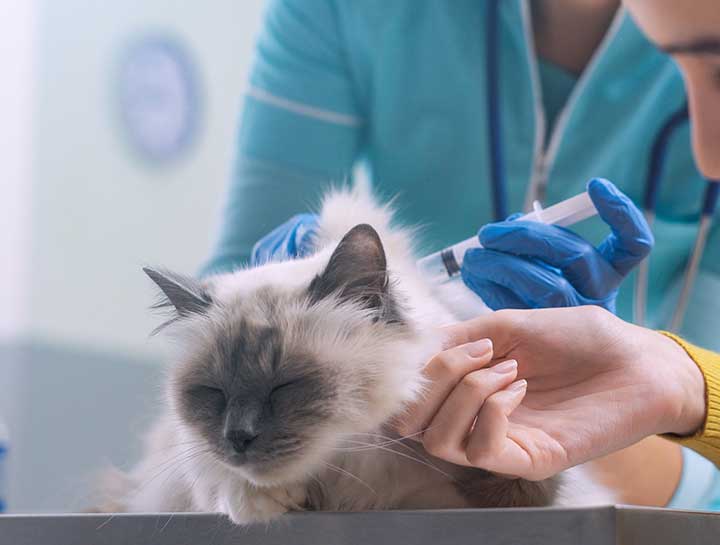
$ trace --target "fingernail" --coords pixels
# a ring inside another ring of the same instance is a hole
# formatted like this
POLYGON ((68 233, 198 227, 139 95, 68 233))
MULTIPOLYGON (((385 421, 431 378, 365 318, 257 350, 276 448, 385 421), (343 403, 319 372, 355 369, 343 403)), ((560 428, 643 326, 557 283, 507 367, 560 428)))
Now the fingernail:
POLYGON ((516 370, 518 365, 516 360, 509 360, 492 367, 492 371, 493 371, 499 374, 508 374, 513 372, 516 370))
POLYGON ((492 343, 490 339, 482 339, 482 340, 474 342, 468 345, 468 354, 472 357, 478 357, 483 356, 489 353, 492 349, 492 343))
POLYGON ((525 390, 527 387, 527 380, 523 379, 522 379, 512 383, 510 386, 508 386, 507 390, 515 392, 519 392, 525 390))

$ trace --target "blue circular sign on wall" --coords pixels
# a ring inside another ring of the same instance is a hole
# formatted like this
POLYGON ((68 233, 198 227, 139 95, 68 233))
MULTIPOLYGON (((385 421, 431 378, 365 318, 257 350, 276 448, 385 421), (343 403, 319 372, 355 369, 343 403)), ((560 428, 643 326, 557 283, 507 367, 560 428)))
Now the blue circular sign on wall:
POLYGON ((199 127, 201 110, 198 73, 187 50, 178 38, 161 35, 150 35, 132 42, 123 53, 119 69, 119 94, 122 123, 132 146, 145 158, 155 163, 167 163, 183 155, 195 141, 199 127))

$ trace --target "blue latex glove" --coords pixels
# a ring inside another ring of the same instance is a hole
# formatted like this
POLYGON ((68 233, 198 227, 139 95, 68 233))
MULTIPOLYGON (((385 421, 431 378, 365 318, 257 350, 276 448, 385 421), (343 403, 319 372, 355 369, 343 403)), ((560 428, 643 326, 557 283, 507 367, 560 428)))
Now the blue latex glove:
POLYGON ((298 257, 302 257, 312 250, 312 242, 317 226, 318 220, 317 215, 305 213, 296 215, 264 236, 254 245, 251 253, 250 262, 253 267, 271 261, 281 261, 298 257))
POLYGON ((588 185, 589 194, 600 216, 610 226, 611 234, 596 248, 578 235, 565 228, 528 221, 506 221, 486 225, 478 233, 483 248, 468 250, 464 256, 461 274, 466 285, 481 297, 488 306, 495 310, 503 308, 533 308, 599 305, 615 313, 615 301, 620 283, 628 273, 648 255, 654 243, 653 235, 641 212, 630 199, 606 179, 592 179, 588 185))

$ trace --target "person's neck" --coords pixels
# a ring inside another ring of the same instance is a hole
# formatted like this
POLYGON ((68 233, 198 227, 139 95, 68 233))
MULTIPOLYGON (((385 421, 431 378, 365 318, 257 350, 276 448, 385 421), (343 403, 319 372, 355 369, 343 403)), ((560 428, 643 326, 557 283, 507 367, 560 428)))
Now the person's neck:
POLYGON ((540 57, 561 67, 577 75, 581 74, 606 33, 620 4, 620 0, 531 0, 532 18, 536 51, 540 57))

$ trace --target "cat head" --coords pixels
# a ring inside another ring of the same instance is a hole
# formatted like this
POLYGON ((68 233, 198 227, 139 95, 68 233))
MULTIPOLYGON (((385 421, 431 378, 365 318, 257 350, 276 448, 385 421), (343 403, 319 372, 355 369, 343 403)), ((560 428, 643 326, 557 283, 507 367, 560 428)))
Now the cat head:
POLYGON ((169 379, 168 400, 183 435, 204 443, 216 460, 259 485, 279 484, 303 478, 336 452, 335 448, 356 446, 352 441, 363 440, 358 434, 375 431, 418 394, 421 387, 420 369, 428 352, 428 342, 419 335, 401 303, 398 287, 390 280, 383 246, 375 229, 361 224, 350 230, 336 247, 302 260, 274 263, 200 281, 175 274, 151 269, 144 270, 162 290, 165 300, 160 304, 174 311, 170 324, 181 349, 169 379))

